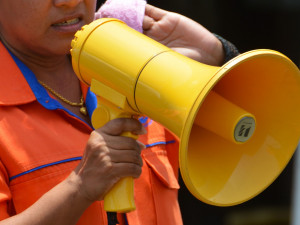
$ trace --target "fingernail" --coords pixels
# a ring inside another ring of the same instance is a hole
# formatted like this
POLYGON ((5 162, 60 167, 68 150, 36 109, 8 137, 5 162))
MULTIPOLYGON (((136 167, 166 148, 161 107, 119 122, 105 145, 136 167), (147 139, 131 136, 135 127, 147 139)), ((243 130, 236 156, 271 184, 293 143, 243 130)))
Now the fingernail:
POLYGON ((139 145, 141 150, 146 148, 146 146, 141 142, 137 140, 138 145, 139 145))

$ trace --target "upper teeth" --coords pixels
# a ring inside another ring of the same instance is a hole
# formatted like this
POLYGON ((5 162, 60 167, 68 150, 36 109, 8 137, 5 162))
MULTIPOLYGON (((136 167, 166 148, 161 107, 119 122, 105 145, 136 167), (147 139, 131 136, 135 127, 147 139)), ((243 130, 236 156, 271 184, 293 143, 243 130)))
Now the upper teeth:
POLYGON ((80 19, 76 18, 74 19, 68 20, 60 23, 54 24, 58 26, 65 25, 69 25, 77 23, 79 20, 80 19))

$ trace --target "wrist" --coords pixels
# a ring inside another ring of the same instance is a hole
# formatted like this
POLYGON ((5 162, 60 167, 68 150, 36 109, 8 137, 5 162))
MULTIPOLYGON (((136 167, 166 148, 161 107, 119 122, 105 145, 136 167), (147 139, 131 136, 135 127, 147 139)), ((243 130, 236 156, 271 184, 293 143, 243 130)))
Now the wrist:
POLYGON ((216 34, 214 34, 217 39, 221 42, 223 51, 223 60, 222 64, 226 63, 227 62, 233 58, 240 54, 238 50, 234 44, 233 46, 233 44, 222 37, 216 34))
POLYGON ((94 201, 87 196, 82 189, 83 185, 82 179, 73 171, 65 181, 64 181, 69 188, 69 189, 72 193, 74 201, 78 202, 79 203, 83 206, 85 206, 87 207, 94 202, 94 201))

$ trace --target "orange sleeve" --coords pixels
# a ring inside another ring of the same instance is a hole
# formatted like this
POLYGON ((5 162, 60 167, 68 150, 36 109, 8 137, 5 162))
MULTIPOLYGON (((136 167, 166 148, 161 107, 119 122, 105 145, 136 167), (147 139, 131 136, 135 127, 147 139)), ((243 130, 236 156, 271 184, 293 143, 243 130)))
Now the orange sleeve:
POLYGON ((8 184, 9 180, 8 175, 4 166, 0 160, 0 220, 6 219, 7 218, 11 215, 13 210, 12 209, 10 202, 11 202, 11 192, 10 192, 8 184))

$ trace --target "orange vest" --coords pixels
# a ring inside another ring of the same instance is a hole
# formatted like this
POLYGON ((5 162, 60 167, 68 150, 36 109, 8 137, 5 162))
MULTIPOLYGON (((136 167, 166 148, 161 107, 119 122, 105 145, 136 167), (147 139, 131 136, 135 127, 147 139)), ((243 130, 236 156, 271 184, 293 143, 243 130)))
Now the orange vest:
MULTIPOLYGON (((81 157, 92 128, 76 116, 66 110, 54 99, 50 97, 44 88, 39 85, 31 71, 19 61, 14 60, 4 46, 0 43, 0 144, 0 221, 21 212, 31 205, 45 193, 68 176, 78 163, 81 157)), ((181 225, 182 221, 177 198, 177 193, 179 186, 177 181, 178 161, 178 143, 170 133, 157 123, 145 117, 140 120, 148 130, 147 135, 140 136, 140 140, 148 147, 141 152, 144 163, 142 174, 135 182, 135 195, 136 210, 125 215, 129 225, 181 225)), ((98 201, 94 203, 87 209, 79 220, 78 225, 107 225, 106 213, 103 209, 103 203, 98 201)), ((88 87, 81 85, 88 105, 95 105, 88 102, 88 87)))

